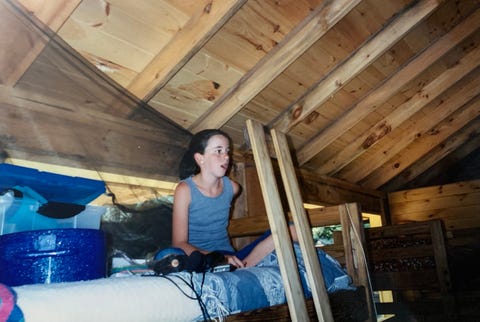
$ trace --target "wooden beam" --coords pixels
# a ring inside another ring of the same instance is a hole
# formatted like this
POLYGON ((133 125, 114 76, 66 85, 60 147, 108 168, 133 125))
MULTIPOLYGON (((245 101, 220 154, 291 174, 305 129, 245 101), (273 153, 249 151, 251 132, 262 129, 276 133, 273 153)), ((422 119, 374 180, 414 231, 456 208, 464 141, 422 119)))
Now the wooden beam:
POLYGON ((348 181, 354 182, 358 182, 367 177, 377 169, 383 166, 385 161, 390 159, 409 145, 423 136, 429 136, 430 129, 466 104, 480 92, 480 77, 472 81, 468 81, 467 84, 460 88, 441 104, 437 106, 431 107, 427 110, 423 117, 417 119, 407 127, 403 129, 402 134, 397 135, 395 140, 388 142, 382 142, 382 148, 365 158, 360 162, 353 163, 346 171, 339 172, 338 176, 348 181))
MULTIPOLYGON (((229 227, 229 235, 233 238, 256 235, 260 235, 269 229, 268 217, 264 216, 252 216, 250 217, 246 217, 231 219, 229 227)), ((311 209, 307 209, 306 213, 309 219, 310 225, 313 227, 324 226, 328 226, 340 224, 340 219, 338 215, 338 206, 328 206, 326 207, 311 209)), ((289 221, 291 218, 289 215, 289 221)))
MULTIPOLYGON (((472 120, 480 116, 480 101, 478 98, 470 103, 467 107, 462 109, 458 112, 450 116, 449 119, 436 126, 429 131, 425 132, 404 151, 387 162, 381 167, 375 171, 364 180, 362 180, 363 184, 370 187, 379 187, 384 184, 404 170, 409 166, 431 151, 435 147, 441 144, 449 137, 466 125, 472 120)), ((480 85, 477 86, 480 91, 480 85)))
POLYGON ((325 129, 321 131, 297 152, 297 157, 299 164, 304 164, 339 137, 345 132, 352 128, 355 124, 368 115, 374 109, 383 104, 387 99, 420 74, 451 49, 478 28, 480 21, 480 10, 477 10, 446 35, 441 38, 412 60, 373 90, 369 94, 349 108, 345 113, 331 124, 325 129))
POLYGON ((477 10, 466 22, 461 24, 404 66, 389 78, 383 82, 366 96, 349 108, 345 113, 324 129, 317 134, 297 152, 297 157, 298 161, 301 165, 306 163, 322 150, 364 118, 383 103, 391 96, 398 91, 451 49, 473 31, 480 20, 480 10, 477 10))
POLYGON ((477 119, 470 124, 465 128, 454 134, 443 143, 432 150, 432 152, 417 161, 393 179, 388 185, 387 191, 395 191, 420 175, 438 163, 449 154, 463 146, 468 146, 468 151, 472 151, 474 148, 478 148, 480 145, 480 120, 477 119))
MULTIPOLYGON (((300 185, 304 202, 325 206, 330 206, 350 202, 358 202, 366 212, 385 215, 383 209, 382 204, 386 199, 386 194, 381 191, 370 189, 342 180, 317 174, 307 170, 301 169, 297 169, 297 175, 300 185)), ((244 187, 245 191, 248 195, 247 199, 248 203, 247 210, 248 216, 263 216, 265 213, 264 202, 262 196, 257 172, 255 166, 251 161, 251 157, 248 154, 245 158, 246 162, 246 182, 244 187)), ((272 160, 276 171, 275 160, 272 160)))
MULTIPOLYGON (((478 58, 480 54, 480 50, 474 50, 464 57, 456 64, 441 74, 425 86, 407 101, 399 106, 389 114, 372 126, 370 130, 366 131, 363 135, 357 136, 353 141, 348 143, 346 147, 337 154, 318 167, 317 172, 323 174, 332 175, 336 173, 372 146, 381 141, 383 137, 398 127, 405 121, 411 118, 424 107, 438 97, 449 88, 454 85, 479 65, 480 61, 478 58)), ((478 16, 480 26, 480 15, 479 18, 478 16)))
POLYGON ((317 253, 314 244, 311 227, 308 220, 303 204, 302 198, 289 148, 286 136, 278 131, 272 130, 271 132, 276 153, 281 173, 283 185, 285 188, 290 210, 296 230, 300 247, 302 252, 302 256, 305 263, 306 270, 319 322, 320 321, 333 321, 333 317, 326 288, 317 253))
POLYGON ((194 133, 206 128, 218 128, 222 126, 276 77, 328 31, 333 26, 353 8, 361 1, 358 0, 328 0, 318 7, 300 24, 296 27, 275 47, 266 55, 230 89, 203 115, 192 124, 189 129, 194 133))
POLYGON ((369 270, 368 270, 366 249, 365 234, 362 221, 361 210, 357 203, 350 203, 339 206, 340 219, 343 235, 343 243, 345 255, 345 266, 355 285, 361 285, 365 286, 367 304, 369 315, 367 321, 378 321, 375 313, 373 299, 371 291, 369 287, 370 283, 369 270))
POLYGON ((284 210, 283 210, 274 173, 265 142, 265 138, 262 126, 258 123, 251 120, 247 120, 247 128, 258 172, 266 207, 268 220, 272 231, 272 236, 277 254, 281 274, 291 317, 293 321, 307 321, 309 320, 304 296, 297 267, 295 256, 288 229, 284 210))
POLYGON ((198 12, 181 29, 164 49, 156 55, 143 71, 130 83, 127 89, 137 97, 145 101, 151 99, 202 47, 241 7, 245 4, 246 0, 202 0, 203 4, 198 12))
MULTIPOLYGON (((320 81, 309 89, 301 98, 293 103, 281 113, 283 114, 268 126, 274 128, 286 133, 293 127, 304 119, 330 98, 336 92, 368 66, 389 48, 398 41, 406 34, 417 24, 424 19, 438 7, 442 1, 434 0, 422 0, 417 3, 395 19, 379 32, 372 37, 363 45, 342 62, 338 64, 336 68, 320 81)), ((353 124, 361 120, 356 119, 352 121, 353 124)), ((340 135, 336 131, 335 135, 340 135)))
POLYGON ((383 200, 386 200, 386 194, 380 191, 366 188, 359 185, 353 184, 345 181, 316 174, 303 170, 299 174, 299 180, 301 184, 303 195, 303 200, 308 203, 324 205, 329 206, 352 202, 358 202, 364 211, 371 213, 380 214, 384 216, 382 204, 383 200))
POLYGON ((41 1, 27 0, 2 0, 0 4, 0 25, 6 24, 2 30, 7 30, 22 34, 22 37, 12 37, 11 32, 3 33, 3 37, 8 37, 4 40, 0 40, 3 48, 9 48, 8 52, 15 57, 8 58, 4 61, 0 57, 0 70, 5 71, 9 71, 9 74, 1 76, 2 84, 10 86, 14 86, 28 68, 40 54, 49 40, 46 34, 52 35, 57 32, 82 0, 45 0, 41 1), (3 68, 4 63, 11 64, 14 62, 13 66, 9 66, 9 68, 3 68), (19 39, 28 39, 28 42, 19 41, 19 39), (8 41, 8 46, 4 45, 4 41, 8 41), (33 22, 35 27, 31 27, 33 22))

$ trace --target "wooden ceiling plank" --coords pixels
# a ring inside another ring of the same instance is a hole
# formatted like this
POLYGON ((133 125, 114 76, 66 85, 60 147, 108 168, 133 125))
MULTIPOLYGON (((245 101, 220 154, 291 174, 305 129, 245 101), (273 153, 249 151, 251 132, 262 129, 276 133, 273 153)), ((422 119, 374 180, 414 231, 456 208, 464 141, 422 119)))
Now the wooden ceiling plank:
POLYGON ((456 64, 426 85, 416 94, 410 99, 396 108, 394 111, 379 121, 362 135, 357 137, 338 153, 321 165, 316 171, 321 174, 333 175, 363 153, 372 146, 377 143, 386 135, 438 97, 445 91, 468 74, 472 70, 473 70, 480 64, 479 55, 480 51, 473 51, 464 57, 456 64))
POLYGON ((146 67, 129 85, 127 89, 137 97, 146 101, 152 98, 202 47, 223 25, 227 21, 242 7, 246 0, 204 0, 204 5, 201 10, 194 15, 162 51, 156 55, 146 67))
MULTIPOLYGON (((23 23, 30 26, 30 22, 26 19, 39 20, 51 30, 56 33, 82 0, 48 0, 48 4, 44 3, 46 0, 42 1, 34 0, 5 0, 4 2, 8 4, 9 9, 16 12, 17 16, 20 17, 23 23)), ((30 49, 17 51, 23 57, 6 79, 5 85, 14 86, 40 54, 44 48, 47 42, 39 30, 31 31, 30 40, 30 49)), ((44 26, 39 26, 38 29, 44 29, 44 26)), ((10 49, 10 51, 15 51, 15 49, 10 49)), ((37 25, 40 23, 35 21, 37 25)))
POLYGON ((55 106, 15 97, 15 90, 0 86, 0 119, 9 119, 9 122, 0 122, 0 150, 9 157, 93 170, 176 182, 177 175, 175 169, 188 143, 189 137, 186 133, 175 133, 169 132, 160 127, 147 126, 136 122, 115 118, 109 115, 82 113, 67 110, 60 106, 55 106), (171 141, 171 135, 175 135, 175 142, 171 141))
MULTIPOLYGON (((452 150, 443 146, 446 140, 456 132, 461 130, 465 126, 474 119, 480 116, 480 101, 478 98, 470 103, 468 107, 463 109, 454 115, 450 116, 449 120, 439 125, 427 132, 414 142, 401 154, 391 159, 374 172, 360 184, 378 188, 396 176, 437 147, 446 151, 451 152, 452 150)), ((469 139, 468 135, 463 138, 469 139)), ((477 127, 474 131, 478 131, 477 127)))
MULTIPOLYGON (((58 31, 72 13, 83 0, 15 0, 19 3, 24 6, 27 11, 35 16, 42 22, 50 28, 54 32, 58 31)), ((15 2, 12 0, 8 0, 6 1, 15 2)))
POLYGON ((339 177, 352 182, 358 182, 367 177, 377 169, 382 167, 383 163, 391 159, 395 154, 399 153, 409 145, 420 137, 427 134, 430 129, 456 111, 477 95, 480 94, 480 79, 475 79, 474 81, 468 82, 465 86, 454 93, 451 97, 447 99, 440 105, 433 108, 433 111, 429 111, 424 117, 418 119, 404 130, 402 135, 398 138, 382 145, 380 150, 372 154, 360 163, 355 163, 355 166, 351 167, 347 170, 339 173, 339 177))
MULTIPOLYGON (((419 160, 405 170, 399 175, 387 183, 386 189, 382 188, 383 190, 390 191, 398 191, 401 187, 406 185, 413 180, 417 179, 418 176, 422 175, 428 170, 430 171, 434 165, 437 170, 432 172, 433 177, 439 177, 445 174, 445 170, 448 166, 442 167, 437 166, 445 157, 451 153, 455 153, 455 157, 465 158, 479 147, 480 143, 480 119, 477 119, 470 124, 465 128, 448 138, 446 142, 440 146, 438 146, 429 154, 425 157, 419 160)), ((457 189, 456 193, 460 193, 457 189)))
MULTIPOLYGON (((408 9, 393 20, 389 24, 368 40, 359 49, 354 52, 345 60, 337 65, 337 67, 318 83, 312 87, 300 98, 283 111, 281 115, 268 126, 287 133, 294 126, 302 121, 319 107, 348 82, 378 58, 382 54, 404 36, 416 25, 428 16, 439 6, 442 1, 432 0, 424 0, 417 3, 408 9)), ((350 120, 356 124, 359 120, 350 120)))
MULTIPOLYGON (((157 127, 115 116, 108 113, 85 109, 60 99, 53 99, 45 96, 20 89, 0 86, 0 106, 6 105, 15 107, 28 113, 41 113, 68 121, 76 121, 87 124, 94 123, 100 124, 99 128, 107 127, 109 129, 126 135, 134 132, 136 136, 142 139, 160 141, 170 145, 171 141, 168 130, 163 127, 157 127)), ((186 146, 188 144, 189 136, 182 137, 178 135, 176 144, 186 146)), ((4 133, 8 136, 8 132, 4 133)))
POLYGON ((323 130, 318 133, 314 138, 297 151, 297 160, 301 166, 310 160, 316 155, 344 133, 350 129, 357 123, 378 107, 382 105, 386 100, 430 66, 438 59, 453 48, 480 27, 480 10, 475 10, 469 17, 414 58, 374 89, 348 109, 344 114, 323 130))
POLYGON ((222 126, 234 115, 238 112, 253 98, 302 54, 353 8, 361 1, 358 0, 329 0, 319 6, 304 20, 295 28, 275 47, 266 55, 238 81, 236 85, 230 88, 204 115, 191 125, 189 129, 193 132, 196 132, 206 128, 218 128, 222 126))

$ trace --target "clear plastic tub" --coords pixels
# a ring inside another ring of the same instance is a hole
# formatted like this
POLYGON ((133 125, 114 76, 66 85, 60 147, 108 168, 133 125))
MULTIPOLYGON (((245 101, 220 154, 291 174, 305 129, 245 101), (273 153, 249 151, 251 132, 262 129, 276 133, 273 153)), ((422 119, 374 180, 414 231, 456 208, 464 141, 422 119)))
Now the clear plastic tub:
POLYGON ((37 212, 41 205, 39 202, 31 200, 14 198, 11 193, 6 193, 0 196, 0 235, 25 231, 49 229, 81 228, 88 229, 100 229, 101 216, 105 213, 105 207, 99 206, 86 205, 84 210, 73 217, 61 219, 53 218, 42 215, 37 212))

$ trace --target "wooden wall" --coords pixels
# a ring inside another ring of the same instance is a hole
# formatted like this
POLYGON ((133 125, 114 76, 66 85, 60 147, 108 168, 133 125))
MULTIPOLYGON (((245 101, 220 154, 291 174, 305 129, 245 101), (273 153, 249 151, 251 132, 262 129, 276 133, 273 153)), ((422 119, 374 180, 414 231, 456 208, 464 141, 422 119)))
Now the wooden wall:
POLYGON ((459 316, 468 318, 458 320, 478 321, 480 317, 479 295, 480 279, 476 265, 471 265, 477 262, 480 255, 480 180, 471 180, 450 184, 433 186, 395 192, 388 195, 392 225, 416 221, 423 221, 433 219, 440 219, 443 223, 446 233, 446 242, 451 280, 457 306, 456 312, 459 316))
MULTIPOLYGON (((480 254, 480 180, 471 180, 450 184, 400 191, 388 195, 390 210, 390 216, 392 224, 401 224, 436 219, 440 219, 443 223, 449 255, 451 269, 457 269, 465 265, 471 266, 471 260, 475 260, 480 254)), ((475 279, 478 279, 478 285, 480 288, 480 279, 475 272, 475 279)), ((462 284, 465 276, 460 276, 462 284)))
MULTIPOLYGON (((471 180, 450 184, 427 187, 401 191, 389 194, 388 198, 390 207, 390 213, 392 224, 397 224, 434 219, 440 219, 443 223, 446 233, 447 245, 449 252, 451 268, 459 268, 465 264, 471 266, 471 260, 475 260, 480 254, 480 180, 471 180)), ((480 288, 480 279, 475 272, 475 277, 480 288)), ((459 277, 463 279, 464 275, 459 277)))
POLYGON ((480 180, 472 180, 450 184, 427 187, 395 192, 388 195, 388 199, 390 208, 390 216, 392 224, 399 224, 417 221, 423 221, 433 219, 441 219, 448 233, 457 230, 476 228, 480 228, 480 180))

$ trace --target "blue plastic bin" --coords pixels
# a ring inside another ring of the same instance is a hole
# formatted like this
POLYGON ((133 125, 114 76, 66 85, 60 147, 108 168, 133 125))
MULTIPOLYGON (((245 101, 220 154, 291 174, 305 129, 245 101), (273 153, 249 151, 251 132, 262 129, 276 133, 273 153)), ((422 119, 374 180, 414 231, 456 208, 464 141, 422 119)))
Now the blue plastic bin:
POLYGON ((46 230, 29 231, 9 234, 0 236, 0 282, 10 286, 17 286, 27 284, 67 282, 95 279, 105 277, 107 268, 105 235, 102 230, 90 229, 52 229, 46 230))

